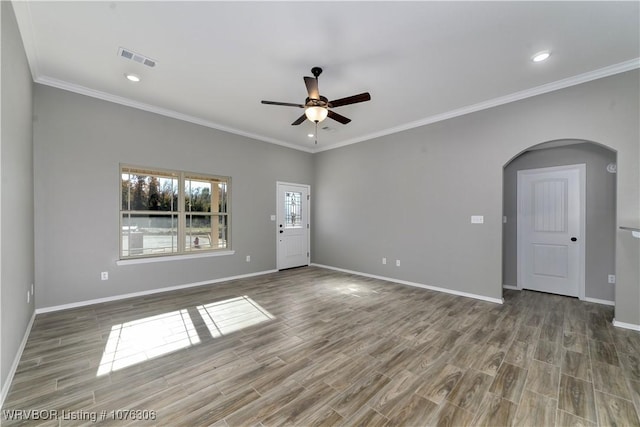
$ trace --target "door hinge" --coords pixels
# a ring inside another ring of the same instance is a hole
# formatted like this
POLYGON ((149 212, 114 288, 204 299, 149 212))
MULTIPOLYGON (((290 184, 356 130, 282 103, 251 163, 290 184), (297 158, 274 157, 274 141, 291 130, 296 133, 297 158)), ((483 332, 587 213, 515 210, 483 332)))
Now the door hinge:
POLYGON ((310 200, 310 195, 307 195, 307 200, 310 200))
POLYGON ((308 253, 307 251, 307 257, 311 256, 310 255, 309 251, 308 253))
POLYGON ((311 228, 310 227, 308 223, 307 225, 307 229, 311 228))

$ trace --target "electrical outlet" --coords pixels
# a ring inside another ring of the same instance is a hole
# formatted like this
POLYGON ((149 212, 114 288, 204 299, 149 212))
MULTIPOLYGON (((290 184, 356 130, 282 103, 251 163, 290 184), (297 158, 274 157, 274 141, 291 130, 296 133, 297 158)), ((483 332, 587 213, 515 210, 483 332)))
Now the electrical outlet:
POLYGON ((396 260, 396 267, 400 267, 401 263, 400 260, 396 260))
POLYGON ((608 283, 611 284, 615 284, 616 282, 616 276, 612 274, 609 274, 608 277, 608 283))
POLYGON ((104 280, 108 280, 108 272, 101 272, 101 280, 106 281, 104 280))
POLYGON ((30 293, 31 292, 27 291, 27 303, 30 303, 30 293))
POLYGON ((31 287, 31 294, 33 297, 34 293, 34 285, 32 282, 31 287))
POLYGON ((386 265, 387 261, 386 257, 383 257, 382 260, 382 264, 385 265, 386 265))
POLYGON ((252 256, 248 255, 246 257, 246 262, 250 262, 251 261, 251 257, 252 256))

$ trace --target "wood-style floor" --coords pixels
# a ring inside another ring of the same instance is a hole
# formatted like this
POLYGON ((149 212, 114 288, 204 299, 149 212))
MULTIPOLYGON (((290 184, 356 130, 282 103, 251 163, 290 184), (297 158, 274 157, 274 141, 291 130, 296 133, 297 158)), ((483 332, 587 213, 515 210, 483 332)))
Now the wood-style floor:
MULTIPOLYGON (((37 316, 3 410, 57 410, 58 420, 28 422, 47 425, 95 425, 88 417, 95 416, 101 425, 141 424, 171 426, 335 425, 542 426, 627 426, 640 425, 640 333, 612 327, 613 307, 581 302, 575 299, 526 291, 505 291, 502 305, 310 267, 214 285, 96 305, 37 316), (156 420, 133 421, 134 416, 156 420)), ((25 421, 8 421, 3 411, 2 425, 21 424, 25 421)))

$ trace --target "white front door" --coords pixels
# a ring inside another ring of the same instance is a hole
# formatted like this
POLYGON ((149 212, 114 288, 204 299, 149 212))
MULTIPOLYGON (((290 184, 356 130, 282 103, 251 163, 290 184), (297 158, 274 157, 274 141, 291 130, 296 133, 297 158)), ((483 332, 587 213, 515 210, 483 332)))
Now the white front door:
POLYGON ((277 187, 277 268, 280 270, 295 267, 309 265, 309 204, 309 186, 278 182, 277 187))
POLYGON ((585 186, 585 164, 518 171, 518 288, 528 289, 563 295, 574 296, 584 299, 584 263, 585 186))

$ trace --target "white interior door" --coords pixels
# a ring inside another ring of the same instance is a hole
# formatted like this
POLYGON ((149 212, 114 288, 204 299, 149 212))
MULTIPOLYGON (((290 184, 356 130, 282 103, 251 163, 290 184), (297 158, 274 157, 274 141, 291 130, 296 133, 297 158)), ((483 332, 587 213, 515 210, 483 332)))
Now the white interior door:
POLYGON ((521 288, 577 297, 584 299, 584 261, 585 185, 585 164, 518 171, 518 287, 521 288))
POLYGON ((309 221, 309 186, 278 182, 277 187, 277 267, 280 270, 295 267, 309 265, 309 234, 310 230, 309 221))

